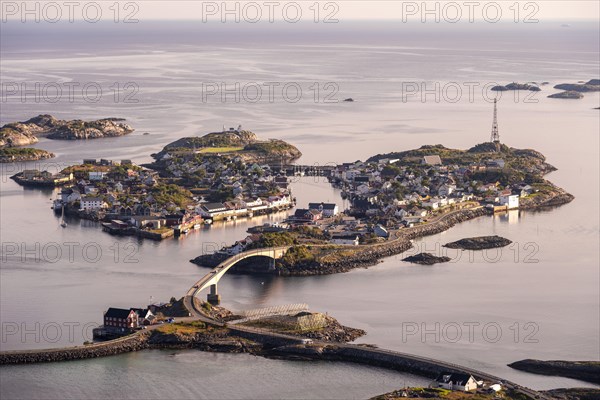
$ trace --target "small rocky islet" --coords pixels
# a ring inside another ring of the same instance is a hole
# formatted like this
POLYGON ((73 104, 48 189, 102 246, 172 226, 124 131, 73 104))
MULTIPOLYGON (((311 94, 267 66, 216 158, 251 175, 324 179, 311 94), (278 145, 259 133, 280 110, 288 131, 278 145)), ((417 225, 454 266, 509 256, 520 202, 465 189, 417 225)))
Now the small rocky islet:
POLYGON ((585 96, 581 93, 590 92, 595 92, 600 91, 600 79, 592 79, 588 81, 583 83, 568 83, 558 84, 553 87, 556 89, 563 90, 563 92, 556 93, 548 96, 549 98, 568 99, 580 99, 585 96))
POLYGON ((451 258, 446 256, 436 256, 430 253, 420 253, 415 255, 404 258, 402 261, 414 263, 424 265, 433 265, 437 263, 442 263, 447 262, 451 260, 451 258))
POLYGON ((547 361, 532 359, 525 359, 508 364, 510 368, 537 374, 546 375, 561 376, 593 383, 600 384, 600 361, 577 361, 551 360, 547 361))
POLYGON ((106 118, 93 121, 73 120, 60 120, 48 114, 41 114, 26 121, 9 123, 0 127, 0 162, 31 161, 55 157, 53 154, 44 150, 22 147, 37 143, 39 141, 38 137, 44 137, 55 140, 76 140, 123 136, 134 131, 133 127, 123 122, 126 120, 119 118, 106 118))
POLYGON ((482 236, 478 237, 466 238, 456 241, 445 244, 444 247, 453 249, 472 250, 480 250, 504 247, 511 244, 513 242, 511 240, 495 235, 493 236, 482 236))
POLYGON ((491 88, 492 91, 513 91, 517 90, 532 91, 536 92, 541 90, 536 84, 532 84, 528 83, 522 84, 515 82, 513 82, 506 85, 497 85, 491 88))

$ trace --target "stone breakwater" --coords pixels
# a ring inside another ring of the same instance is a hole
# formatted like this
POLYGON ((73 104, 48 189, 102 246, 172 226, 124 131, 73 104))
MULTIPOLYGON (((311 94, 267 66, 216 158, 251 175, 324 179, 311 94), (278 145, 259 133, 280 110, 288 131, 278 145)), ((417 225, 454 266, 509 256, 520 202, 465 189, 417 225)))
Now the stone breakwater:
POLYGON ((439 233, 449 229, 459 223, 485 215, 491 215, 492 211, 482 208, 458 211, 427 224, 406 229, 399 231, 398 238, 379 244, 367 246, 363 249, 358 249, 355 253, 344 258, 343 260, 331 262, 324 262, 314 261, 306 263, 299 263, 290 267, 285 267, 279 268, 274 272, 283 276, 296 276, 321 275, 346 272, 356 268, 364 268, 375 265, 383 258, 393 256, 404 252, 412 248, 412 244, 410 240, 439 233))
POLYGON ((133 334, 133 335, 110 341, 88 345, 78 346, 67 348, 50 349, 0 352, 0 365, 19 364, 50 362, 76 360, 102 357, 120 354, 144 349, 148 348, 147 334, 133 334))

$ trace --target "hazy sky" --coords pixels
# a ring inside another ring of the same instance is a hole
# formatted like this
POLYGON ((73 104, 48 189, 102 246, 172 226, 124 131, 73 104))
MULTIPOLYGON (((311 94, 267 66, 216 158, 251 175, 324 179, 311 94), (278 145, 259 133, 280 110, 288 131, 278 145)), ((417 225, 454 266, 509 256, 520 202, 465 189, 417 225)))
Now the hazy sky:
POLYGON ((476 21, 485 22, 531 22, 553 20, 600 19, 600 2, 596 0, 582 1, 557 0, 525 1, 508 0, 486 1, 469 0, 459 1, 343 0, 335 1, 298 0, 294 1, 274 0, 255 1, 245 0, 210 1, 190 0, 120 0, 115 8, 116 0, 74 1, 74 6, 67 5, 68 1, 16 1, 2 0, 1 5, 2 20, 34 20, 36 16, 42 21, 64 21, 70 19, 136 21, 164 19, 173 20, 179 19, 236 22, 264 22, 273 21, 329 22, 359 20, 393 19, 416 23, 438 21, 443 23, 476 21))

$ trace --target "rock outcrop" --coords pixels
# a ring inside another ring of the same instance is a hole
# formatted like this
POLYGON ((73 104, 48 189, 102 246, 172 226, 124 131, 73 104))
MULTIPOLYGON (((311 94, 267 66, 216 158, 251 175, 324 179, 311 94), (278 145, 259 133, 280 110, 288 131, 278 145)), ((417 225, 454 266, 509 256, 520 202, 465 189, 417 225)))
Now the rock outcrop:
POLYGON ((593 92, 600 91, 600 79, 592 79, 585 83, 567 83, 555 85, 553 88, 567 91, 584 92, 593 92))
POLYGON ((569 99, 580 99, 584 97, 585 96, 581 93, 577 91, 569 90, 570 91, 565 91, 558 93, 553 94, 548 96, 548 98, 569 99))
POLYGON ((124 119, 112 118, 102 119, 94 121, 71 120, 71 121, 57 119, 50 115, 39 115, 24 122, 9 123, 0 128, 0 148, 9 147, 22 146, 37 143, 39 136, 44 136, 50 139, 67 140, 90 139, 120 136, 133 132, 133 128, 127 124, 123 123, 124 119))
POLYGON ((600 362, 596 361, 570 361, 556 360, 546 361, 531 359, 526 359, 508 364, 509 367, 520 370, 532 373, 546 375, 561 376, 585 381, 597 384, 600 384, 600 362))
POLYGON ((28 148, 19 148, 9 147, 7 148, 0 148, 0 163, 22 162, 29 161, 33 161, 52 158, 55 156, 54 154, 45 150, 40 149, 28 148))
POLYGON ((514 82, 513 82, 506 85, 498 85, 491 88, 492 91, 505 91, 516 90, 537 91, 541 91, 541 90, 537 85, 528 83, 522 84, 514 82))
POLYGON ((402 260, 403 261, 424 265, 433 265, 437 263, 442 263, 450 261, 451 259, 450 257, 444 256, 439 257, 434 255, 430 253, 420 253, 415 255, 407 257, 402 260))
POLYGON ((502 237, 496 235, 494 236, 483 236, 479 237, 467 238, 445 244, 444 247, 455 249, 472 250, 479 250, 495 248, 504 247, 512 243, 512 241, 502 237))

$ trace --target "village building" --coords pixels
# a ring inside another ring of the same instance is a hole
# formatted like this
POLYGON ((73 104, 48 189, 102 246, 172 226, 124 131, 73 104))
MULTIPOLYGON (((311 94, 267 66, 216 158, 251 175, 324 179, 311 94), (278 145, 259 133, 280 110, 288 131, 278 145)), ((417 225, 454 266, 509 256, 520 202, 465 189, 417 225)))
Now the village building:
POLYGON ((431 386, 445 389, 459 391, 473 391, 477 389, 477 382, 473 376, 468 374, 460 373, 444 373, 439 375, 436 379, 431 386))
POLYGON ((114 308, 110 307, 104 314, 103 320, 105 329, 111 332, 124 334, 133 331, 139 326, 138 321, 138 314, 132 309, 126 309, 114 308))
POLYGON ((308 207, 310 211, 311 210, 317 210, 322 212, 324 218, 336 216, 339 212, 339 210, 337 204, 333 203, 309 203, 308 207))
POLYGON ((358 246, 359 244, 359 237, 357 234, 339 233, 341 234, 336 234, 332 236, 330 243, 338 245, 349 245, 358 246))

